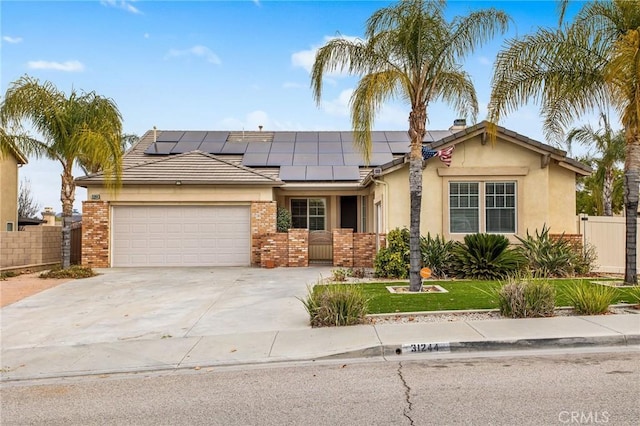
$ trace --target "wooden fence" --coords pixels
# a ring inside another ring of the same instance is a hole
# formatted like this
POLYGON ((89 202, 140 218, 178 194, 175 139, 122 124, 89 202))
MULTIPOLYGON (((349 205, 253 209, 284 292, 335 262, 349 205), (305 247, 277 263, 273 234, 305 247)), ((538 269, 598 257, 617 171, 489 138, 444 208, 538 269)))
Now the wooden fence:
POLYGON ((71 226, 71 259, 70 261, 72 265, 80 265, 82 260, 82 222, 74 222, 71 226))

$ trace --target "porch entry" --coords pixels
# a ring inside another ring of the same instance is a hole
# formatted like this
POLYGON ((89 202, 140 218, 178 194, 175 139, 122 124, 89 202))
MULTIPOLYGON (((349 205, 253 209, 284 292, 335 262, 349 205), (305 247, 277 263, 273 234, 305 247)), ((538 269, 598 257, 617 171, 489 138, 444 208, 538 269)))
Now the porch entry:
MULTIPOLYGON (((309 261, 319 263, 333 263, 333 242, 332 231, 324 229, 318 230, 310 229, 309 238, 309 261)), ((340 196, 339 201, 340 211, 338 228, 350 228, 357 232, 358 230, 358 196, 340 196)))

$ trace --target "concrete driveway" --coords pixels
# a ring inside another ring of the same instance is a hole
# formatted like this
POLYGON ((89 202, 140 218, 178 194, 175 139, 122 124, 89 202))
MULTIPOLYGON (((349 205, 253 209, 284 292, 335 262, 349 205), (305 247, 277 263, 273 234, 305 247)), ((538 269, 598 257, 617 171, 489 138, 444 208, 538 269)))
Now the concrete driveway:
POLYGON ((35 347, 78 345, 106 342, 233 334, 308 328, 308 316, 298 297, 305 297, 308 286, 320 279, 331 275, 331 267, 256 269, 254 268, 119 268, 99 270, 101 276, 68 282, 5 307, 0 311, 2 350, 35 347))

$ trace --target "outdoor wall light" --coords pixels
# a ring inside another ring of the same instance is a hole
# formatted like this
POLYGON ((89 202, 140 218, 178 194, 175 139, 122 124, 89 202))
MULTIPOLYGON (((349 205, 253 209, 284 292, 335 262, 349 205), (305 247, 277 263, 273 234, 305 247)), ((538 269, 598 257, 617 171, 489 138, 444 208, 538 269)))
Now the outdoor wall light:
POLYGON ((181 181, 177 181, 174 183, 178 186, 179 186, 183 183, 181 181))

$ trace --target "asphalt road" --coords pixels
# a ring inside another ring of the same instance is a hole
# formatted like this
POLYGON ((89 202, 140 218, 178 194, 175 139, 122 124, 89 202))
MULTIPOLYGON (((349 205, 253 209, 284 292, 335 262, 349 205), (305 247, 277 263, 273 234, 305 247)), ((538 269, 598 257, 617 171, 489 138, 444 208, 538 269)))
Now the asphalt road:
POLYGON ((215 368, 165 373, 97 377, 51 381, 44 384, 35 382, 5 384, 0 388, 2 425, 29 424, 63 425, 120 424, 153 425, 446 425, 452 424, 497 425, 561 425, 584 424, 638 425, 640 418, 640 359, 637 351, 515 357, 511 356, 461 359, 406 359, 401 362, 349 362, 295 365, 273 365, 249 368, 215 368))

